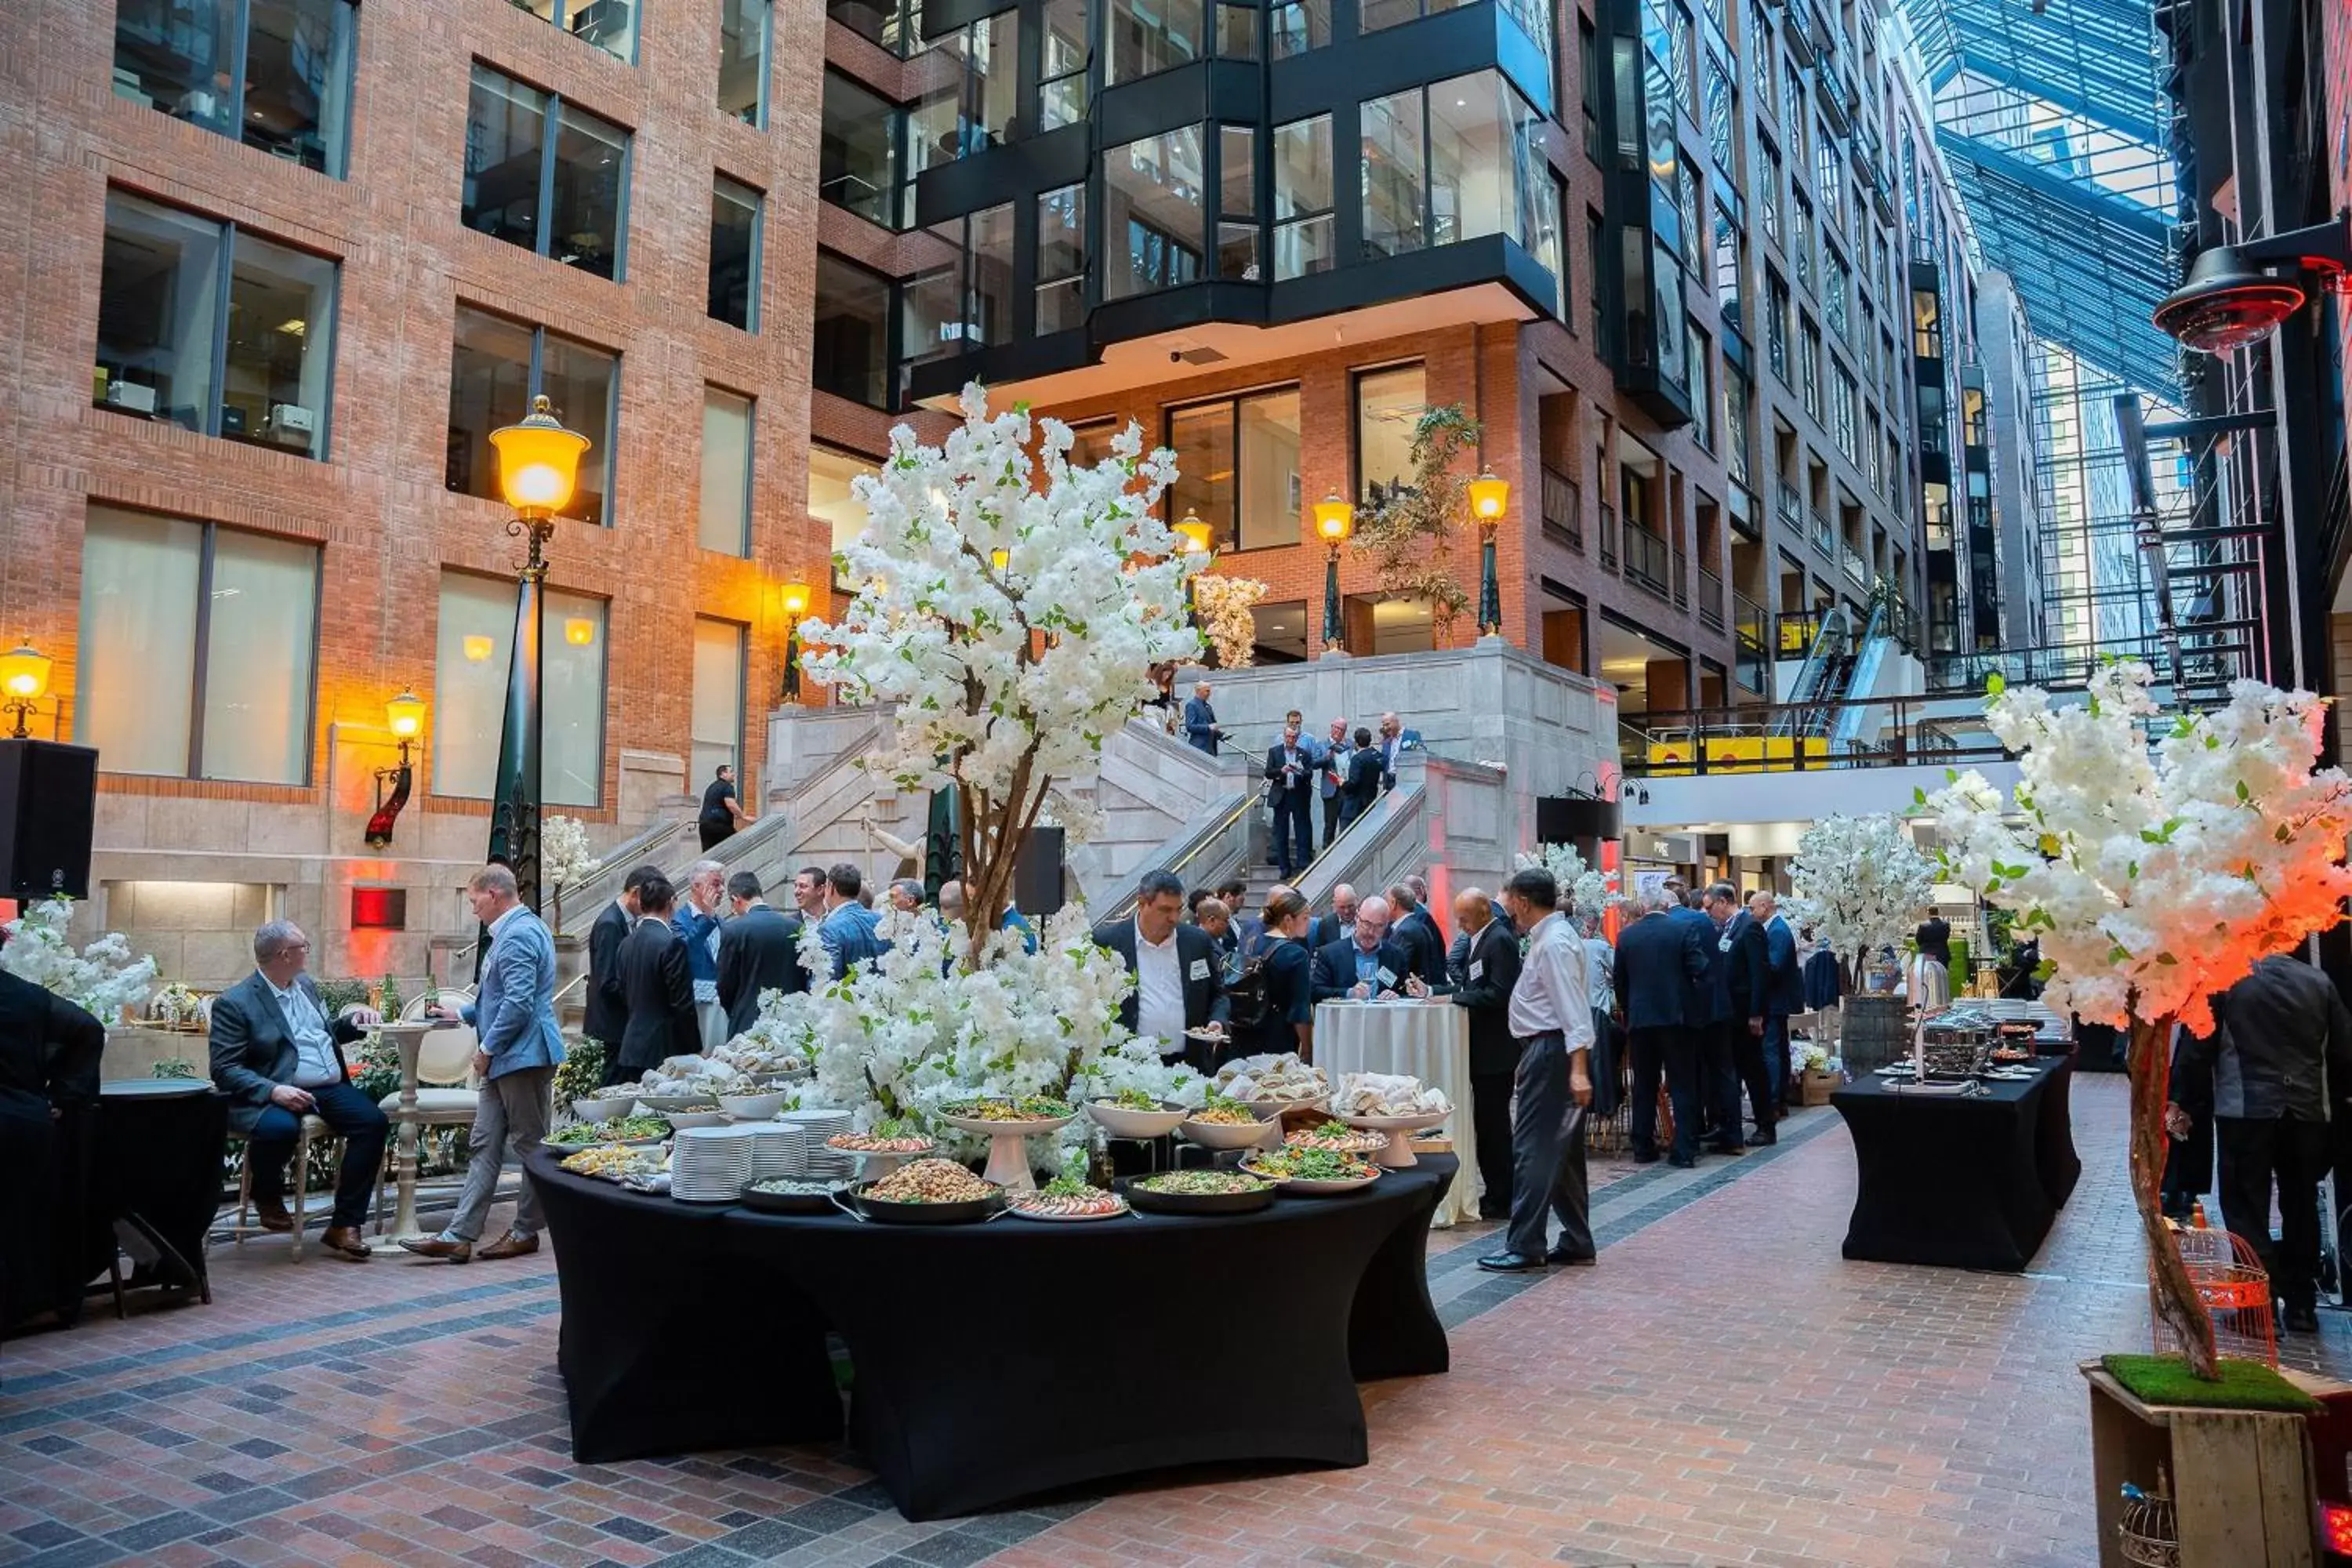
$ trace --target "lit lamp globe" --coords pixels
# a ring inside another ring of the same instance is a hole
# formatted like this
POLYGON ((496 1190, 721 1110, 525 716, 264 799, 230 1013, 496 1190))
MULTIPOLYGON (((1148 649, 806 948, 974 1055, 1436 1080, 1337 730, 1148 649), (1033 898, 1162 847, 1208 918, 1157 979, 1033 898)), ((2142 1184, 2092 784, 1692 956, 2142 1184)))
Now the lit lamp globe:
POLYGON ((38 651, 27 640, 5 654, 0 654, 0 690, 10 701, 35 702, 45 694, 53 660, 38 651))
POLYGON ((399 694, 385 703, 387 726, 395 737, 404 742, 415 739, 421 733, 427 704, 404 687, 399 694))
POLYGON ((488 437, 498 457, 501 491, 509 506, 524 518, 551 518, 569 502, 574 490, 580 461, 591 445, 588 437, 565 428, 552 414, 550 399, 542 395, 533 398, 532 412, 519 424, 499 428, 488 437))
POLYGON ((781 590, 782 608, 786 616, 798 617, 805 614, 811 602, 812 593, 809 585, 804 582, 794 581, 782 584, 781 590))
POLYGON ((1196 512, 1189 508, 1183 518, 1172 526, 1172 531, 1179 536, 1178 552, 1189 555, 1210 553, 1212 542, 1212 526, 1199 518, 1196 512))
POLYGON ((1345 541, 1352 531, 1354 507, 1334 490, 1322 500, 1314 504, 1312 513, 1317 533, 1323 540, 1334 545, 1345 541))
POLYGON ((1494 475, 1490 469, 1482 469, 1479 475, 1468 482, 1466 489, 1471 513, 1482 526, 1491 526, 1501 521, 1507 511, 1510 487, 1507 481, 1494 475))

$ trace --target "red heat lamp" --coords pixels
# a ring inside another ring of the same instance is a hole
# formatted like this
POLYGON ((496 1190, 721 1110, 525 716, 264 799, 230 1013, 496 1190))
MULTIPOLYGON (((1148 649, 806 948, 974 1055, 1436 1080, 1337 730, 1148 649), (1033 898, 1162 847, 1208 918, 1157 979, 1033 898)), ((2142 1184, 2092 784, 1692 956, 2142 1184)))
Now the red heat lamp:
POLYGON ((2299 275, 2308 272, 2331 280, 2342 279, 2352 265, 2352 212, 2326 223, 2271 237, 2203 249, 2195 258, 2182 284, 2155 309, 2154 324, 2187 347, 2219 356, 2266 339, 2305 303, 2309 294, 2299 275), (2294 268, 2284 275, 2270 268, 2289 264, 2294 268))

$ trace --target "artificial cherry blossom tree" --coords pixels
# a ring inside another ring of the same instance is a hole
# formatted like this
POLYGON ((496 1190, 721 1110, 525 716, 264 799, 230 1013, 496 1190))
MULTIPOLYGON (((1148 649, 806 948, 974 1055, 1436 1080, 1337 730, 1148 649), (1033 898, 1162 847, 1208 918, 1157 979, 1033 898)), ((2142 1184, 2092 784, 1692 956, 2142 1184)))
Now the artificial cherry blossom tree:
POLYGON ((1862 816, 1836 814, 1820 819, 1799 838, 1790 871, 1792 900, 1818 937, 1845 965, 1851 989, 1858 989, 1861 971, 1872 951, 1901 942, 1932 895, 1936 864, 1916 846, 1900 818, 1885 813, 1862 816))
POLYGON ((68 935, 73 905, 68 898, 34 900, 4 927, 6 941, 0 948, 0 969, 54 993, 110 1026, 118 1022, 122 1008, 145 1003, 158 969, 152 955, 133 957, 127 939, 121 932, 109 932, 77 952, 68 935))
POLYGON ((2204 1034, 2213 1027, 2210 999, 2244 976, 2258 959, 2288 951, 2338 921, 2352 876, 2342 862, 2352 817, 2352 783, 2340 769, 2317 770, 2324 701, 2245 679, 2233 683, 2227 705, 2211 711, 2163 716, 2149 694, 2154 674, 2145 663, 2125 662, 2098 669, 2086 703, 2060 707, 2042 689, 1995 690, 1986 711, 1990 731, 2020 761, 2021 777, 2010 801, 1971 772, 1921 804, 1937 821, 1947 877, 2015 911, 2015 930, 2037 935, 2053 978, 2042 998, 2057 1011, 2130 1028, 2132 1184, 2152 1262, 2156 1311, 2178 1335, 2198 1376, 2216 1376, 2212 1327, 2161 1214, 2160 1188, 2167 1142, 2164 1121, 2173 1024, 2204 1034))
POLYGON ((1550 872, 1570 912, 1577 916, 1599 916, 1623 900, 1619 889, 1619 873, 1591 868, 1572 844, 1542 844, 1538 853, 1515 856, 1514 869, 1540 868, 1550 872))
POLYGON ((1267 584, 1255 579, 1204 574, 1193 578, 1195 609, 1202 635, 1215 653, 1219 668, 1229 669, 1246 668, 1253 664, 1257 626, 1250 610, 1268 594, 1267 584))
POLYGON ((962 394, 963 424, 934 448, 900 426, 878 475, 855 482, 867 523, 838 558, 844 575, 861 585, 840 620, 803 622, 804 673, 849 702, 897 704, 895 742, 866 763, 908 790, 956 785, 971 953, 976 961, 1009 903, 1015 856, 1049 805, 1055 820, 1080 838, 1093 814, 1066 786, 1097 774, 1103 742, 1155 695, 1148 675, 1153 664, 1197 659, 1202 644, 1184 616, 1184 581, 1199 568, 1152 509, 1177 472, 1171 451, 1143 452, 1139 428, 1132 424, 1112 442, 1112 458, 1094 466, 1071 465, 1069 426, 1047 417, 1032 458, 1032 422, 1024 409, 992 416, 976 383, 962 394))

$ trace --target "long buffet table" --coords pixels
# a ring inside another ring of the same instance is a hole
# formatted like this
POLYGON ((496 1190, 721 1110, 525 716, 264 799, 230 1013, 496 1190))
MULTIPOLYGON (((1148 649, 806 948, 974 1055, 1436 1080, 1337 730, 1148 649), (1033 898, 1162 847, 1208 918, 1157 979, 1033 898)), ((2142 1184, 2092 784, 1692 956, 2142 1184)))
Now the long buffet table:
POLYGON ((1425 1234, 1457 1161, 1431 1155, 1354 1194, 1283 1197, 1256 1215, 1196 1216, 1135 1214, 1100 1223, 1042 1224, 1008 1215, 982 1225, 927 1227, 686 1205, 561 1171, 557 1152, 529 1157, 557 1258, 562 1312, 559 1346, 577 1460, 592 1463, 702 1449, 825 1441, 844 1435, 843 1409, 825 1344, 828 1329, 846 1341, 854 1371, 846 1435, 910 1521, 958 1515, 1076 1483, 1195 1462, 1276 1459, 1351 1467, 1368 1459, 1358 1380, 1447 1371, 1447 1341, 1426 1290, 1425 1234))

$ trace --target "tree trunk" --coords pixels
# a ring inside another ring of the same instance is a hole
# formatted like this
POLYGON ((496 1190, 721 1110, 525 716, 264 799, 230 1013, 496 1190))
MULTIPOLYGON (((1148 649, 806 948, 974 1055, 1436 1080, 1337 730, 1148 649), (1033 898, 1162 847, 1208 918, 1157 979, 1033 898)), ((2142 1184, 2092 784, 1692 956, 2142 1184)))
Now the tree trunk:
POLYGON ((2216 1342, 2210 1314, 2189 1277, 2175 1237, 2162 1213, 2161 1189, 2169 1140, 2164 1125, 2174 1018, 2168 1014, 2150 1023, 2132 1017, 2128 1063, 2131 1089, 2130 1172, 2134 1194, 2150 1258, 2154 1311, 2180 1339, 2189 1369, 2198 1378, 2218 1379, 2216 1342))

